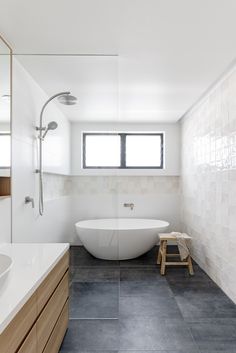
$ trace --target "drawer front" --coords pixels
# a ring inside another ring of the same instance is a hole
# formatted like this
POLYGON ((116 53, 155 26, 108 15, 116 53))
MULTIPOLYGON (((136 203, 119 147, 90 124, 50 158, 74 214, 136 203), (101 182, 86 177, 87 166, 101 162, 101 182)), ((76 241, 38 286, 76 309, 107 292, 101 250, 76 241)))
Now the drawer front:
POLYGON ((49 274, 43 282, 39 287, 37 291, 37 296, 38 314, 40 313, 48 301, 58 284, 65 273, 68 270, 69 266, 69 252, 67 252, 49 274))
POLYGON ((37 317, 37 308, 36 295, 33 295, 17 314, 11 323, 7 327, 0 336, 0 352, 9 353, 15 353, 18 349, 23 341, 30 330, 37 317))
POLYGON ((17 352, 18 353, 38 353, 37 350, 37 339, 36 330, 36 326, 34 326, 26 338, 21 347, 17 352))
POLYGON ((60 347, 65 334, 68 326, 69 310, 69 306, 67 301, 56 324, 48 342, 43 353, 58 353, 60 347))
POLYGON ((41 353, 43 350, 58 319, 66 301, 67 301, 69 294, 69 276, 67 271, 56 290, 52 296, 43 310, 37 321, 36 326, 37 330, 38 352, 41 353))

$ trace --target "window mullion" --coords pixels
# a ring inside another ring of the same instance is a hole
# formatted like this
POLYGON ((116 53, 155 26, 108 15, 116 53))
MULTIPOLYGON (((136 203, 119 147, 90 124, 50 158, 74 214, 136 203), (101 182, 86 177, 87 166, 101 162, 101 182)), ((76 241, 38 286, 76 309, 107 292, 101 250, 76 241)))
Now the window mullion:
POLYGON ((121 168, 125 168, 126 166, 126 134, 122 134, 124 133, 120 134, 121 142, 121 168))

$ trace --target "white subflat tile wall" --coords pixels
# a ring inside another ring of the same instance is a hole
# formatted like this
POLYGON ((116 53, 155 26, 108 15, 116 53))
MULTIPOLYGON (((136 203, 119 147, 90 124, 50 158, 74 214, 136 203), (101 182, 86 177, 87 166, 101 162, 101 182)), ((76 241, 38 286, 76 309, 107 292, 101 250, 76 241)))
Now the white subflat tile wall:
POLYGON ((72 182, 71 177, 62 175, 58 175, 54 174, 44 173, 43 179, 44 191, 44 198, 46 202, 51 200, 55 200, 61 198, 61 197, 70 196, 72 195, 72 182))
POLYGON ((181 121, 182 139, 182 174, 181 179, 182 201, 181 223, 182 229, 193 236, 193 253, 196 260, 224 291, 236 302, 236 278, 235 274, 236 262, 236 146, 236 70, 234 70, 210 92, 198 106, 181 121))
POLYGON ((72 188, 73 190, 73 195, 90 194, 124 194, 128 193, 145 194, 154 194, 158 195, 165 194, 179 194, 179 177, 169 176, 170 177, 139 176, 131 176, 127 177, 123 176, 79 176, 75 177, 71 177, 72 188))

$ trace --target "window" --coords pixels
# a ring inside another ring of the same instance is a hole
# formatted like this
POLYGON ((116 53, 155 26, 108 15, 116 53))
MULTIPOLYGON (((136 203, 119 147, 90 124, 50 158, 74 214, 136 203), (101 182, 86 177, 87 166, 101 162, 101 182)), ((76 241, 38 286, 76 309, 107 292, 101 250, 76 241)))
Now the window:
POLYGON ((163 149, 164 133, 122 133, 89 133, 83 133, 83 168, 90 168, 94 169, 101 168, 132 169, 163 169, 164 162, 163 161, 163 149))
POLYGON ((11 138, 9 133, 4 133, 0 132, 0 168, 10 168, 11 154, 11 138))

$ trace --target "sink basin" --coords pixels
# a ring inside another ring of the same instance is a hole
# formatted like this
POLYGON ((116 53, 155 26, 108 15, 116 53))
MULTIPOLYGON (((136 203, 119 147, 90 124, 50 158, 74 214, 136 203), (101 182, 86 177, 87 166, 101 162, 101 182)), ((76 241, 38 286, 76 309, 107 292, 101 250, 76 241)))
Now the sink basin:
POLYGON ((2 290, 6 282, 6 280, 8 276, 10 270, 12 266, 12 260, 9 256, 2 254, 0 254, 0 291, 2 290))

